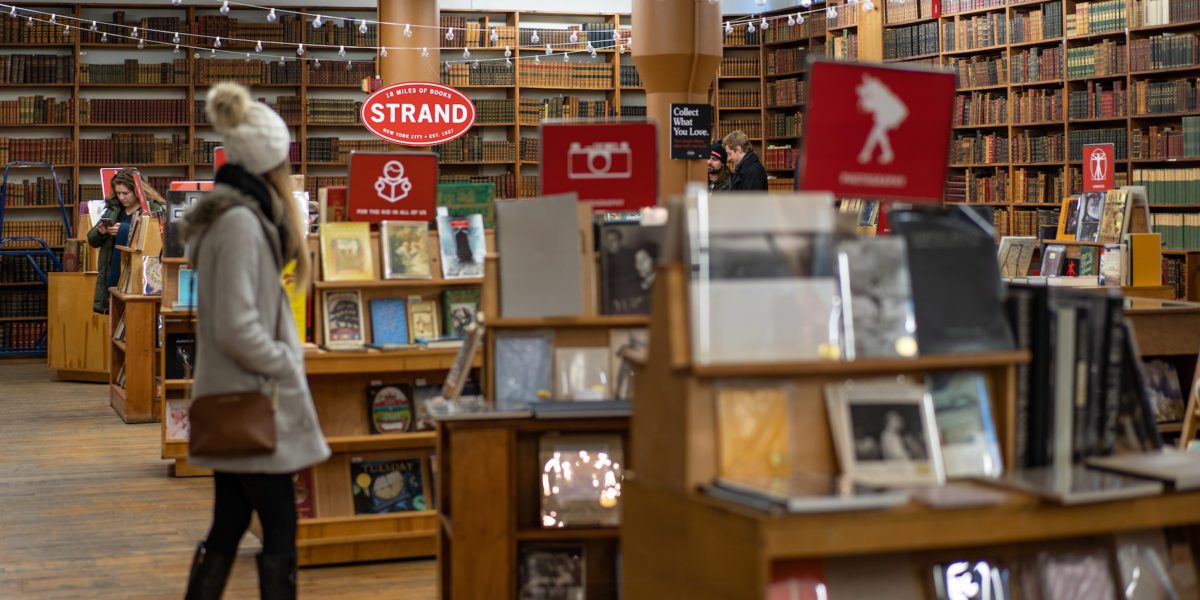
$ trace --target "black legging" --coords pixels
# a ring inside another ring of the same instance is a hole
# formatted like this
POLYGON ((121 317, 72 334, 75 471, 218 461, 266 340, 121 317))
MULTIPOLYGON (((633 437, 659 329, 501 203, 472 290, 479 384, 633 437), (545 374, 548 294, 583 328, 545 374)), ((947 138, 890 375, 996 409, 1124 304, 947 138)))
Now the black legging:
POLYGON ((257 512, 263 531, 263 555, 296 554, 297 513, 295 507, 292 474, 245 474, 216 471, 214 475, 215 500, 213 521, 206 543, 209 550, 216 553, 235 554, 240 540, 250 523, 252 512, 257 512))

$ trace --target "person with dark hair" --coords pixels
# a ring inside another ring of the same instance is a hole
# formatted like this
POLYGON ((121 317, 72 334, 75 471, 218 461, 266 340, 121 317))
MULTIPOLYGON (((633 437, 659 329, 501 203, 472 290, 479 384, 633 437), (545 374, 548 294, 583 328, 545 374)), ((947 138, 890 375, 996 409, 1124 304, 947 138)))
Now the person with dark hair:
POLYGON ((641 291, 646 298, 648 298, 655 279, 656 267, 659 251, 658 243, 648 241, 637 248, 634 253, 634 267, 638 277, 641 291))
POLYGON ((713 143, 710 149, 710 154, 707 160, 708 176, 708 188, 710 192, 726 191, 730 189, 730 181, 731 173, 727 166, 728 156, 723 144, 719 143, 713 143))
MULTIPOLYGON (((87 234, 87 240, 90 246, 99 248, 96 281, 93 304, 94 313, 108 314, 109 288, 117 286, 121 273, 120 253, 114 246, 127 244, 133 220, 140 217, 142 209, 135 180, 137 170, 126 168, 117 172, 110 180, 112 195, 105 199, 105 208, 100 221, 87 234)), ((151 213, 161 212, 165 203, 162 197, 146 183, 142 182, 141 189, 151 213)))

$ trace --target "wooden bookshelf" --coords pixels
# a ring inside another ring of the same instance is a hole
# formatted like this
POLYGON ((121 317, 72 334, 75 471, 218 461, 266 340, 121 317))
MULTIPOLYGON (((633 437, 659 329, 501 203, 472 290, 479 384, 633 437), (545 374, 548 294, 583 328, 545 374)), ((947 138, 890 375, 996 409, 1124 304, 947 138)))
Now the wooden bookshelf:
POLYGON ((47 349, 48 366, 55 371, 58 379, 108 383, 112 348, 108 317, 93 312, 93 302, 97 272, 62 272, 48 273, 48 326, 47 349))
POLYGON ((157 352, 158 338, 157 318, 161 296, 125 294, 114 288, 110 288, 110 338, 112 345, 110 372, 110 401, 113 408, 125 423, 143 423, 157 421, 160 416, 158 399, 159 361, 157 352), (115 338, 117 324, 124 320, 124 341, 115 338), (124 385, 118 379, 123 375, 124 385))

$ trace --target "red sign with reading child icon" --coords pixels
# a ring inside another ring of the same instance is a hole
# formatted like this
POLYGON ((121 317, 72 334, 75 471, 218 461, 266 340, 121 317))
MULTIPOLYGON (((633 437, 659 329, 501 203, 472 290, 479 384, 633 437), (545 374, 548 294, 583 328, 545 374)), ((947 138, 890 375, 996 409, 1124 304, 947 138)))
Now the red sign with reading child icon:
POLYGON ((436 192, 438 177, 437 157, 434 153, 420 152, 371 153, 353 152, 350 157, 348 201, 348 218, 352 221, 380 222, 386 220, 408 220, 431 221, 436 217, 436 192))
POLYGON ((955 75, 948 71, 818 60, 813 63, 809 73, 808 98, 803 142, 804 148, 797 171, 799 189, 830 191, 841 197, 902 200, 920 202, 940 202, 945 181, 955 86, 955 75))

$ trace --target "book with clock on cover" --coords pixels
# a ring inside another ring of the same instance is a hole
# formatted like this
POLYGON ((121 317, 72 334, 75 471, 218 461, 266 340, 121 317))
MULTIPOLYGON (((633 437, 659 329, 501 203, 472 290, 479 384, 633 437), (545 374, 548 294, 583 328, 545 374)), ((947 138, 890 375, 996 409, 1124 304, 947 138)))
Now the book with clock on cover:
POLYGON ((429 251, 428 223, 416 221, 383 221, 380 228, 380 234, 383 256, 383 273, 385 279, 428 279, 432 277, 431 262, 429 251))
POLYGON ((365 342, 363 327, 361 294, 359 290, 324 290, 324 346, 330 350, 363 350, 365 342))
POLYGON ((423 470, 424 458, 411 457, 383 460, 365 460, 360 457, 352 458, 350 464, 351 491, 353 495, 355 514, 378 514, 427 510, 423 470))
POLYGON ((368 281, 375 279, 375 270, 371 245, 370 226, 364 222, 331 223, 323 224, 320 232, 322 267, 322 276, 324 281, 368 281))
POLYGON ((366 390, 368 420, 372 434, 381 434, 400 433, 410 431, 413 421, 412 390, 407 384, 384 384, 382 385, 369 385, 366 390))

